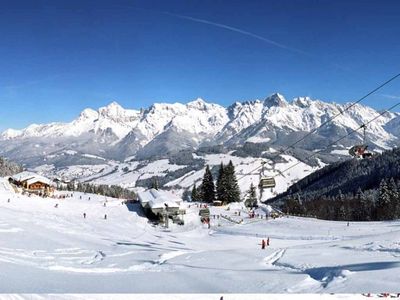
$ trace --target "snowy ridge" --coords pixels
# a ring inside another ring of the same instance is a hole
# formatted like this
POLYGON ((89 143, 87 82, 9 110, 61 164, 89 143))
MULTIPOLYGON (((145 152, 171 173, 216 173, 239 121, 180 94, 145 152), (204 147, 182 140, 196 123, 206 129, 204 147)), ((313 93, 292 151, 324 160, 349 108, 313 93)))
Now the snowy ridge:
MULTIPOLYGON (((354 130, 379 115, 377 111, 369 107, 358 104, 345 111, 350 104, 329 103, 304 97, 298 97, 289 102, 280 94, 276 93, 263 100, 237 102, 226 108, 220 105, 209 103, 199 98, 185 104, 177 103, 157 103, 146 109, 137 110, 125 109, 115 102, 95 110, 89 108, 82 111, 78 118, 68 123, 33 124, 22 130, 7 129, 0 136, 0 154, 50 177, 58 177, 109 184, 119 184, 128 188, 145 186, 152 177, 156 176, 164 180, 162 186, 179 190, 186 189, 201 179, 204 164, 217 165, 232 158, 239 176, 258 167, 263 159, 267 159, 278 150, 289 145, 331 118, 337 116, 333 121, 319 129, 287 155, 281 155, 269 171, 273 177, 273 167, 282 170, 301 161, 297 166, 277 182, 276 192, 282 192, 290 185, 319 168, 336 160, 345 158, 349 148, 362 141, 362 132, 356 132, 333 147, 326 147, 330 143, 354 130), (322 156, 316 156, 314 162, 306 159, 310 152, 320 148, 322 156), (213 154, 219 161, 212 160, 213 154)), ((367 142, 370 149, 377 152, 394 146, 400 142, 400 114, 388 112, 367 127, 367 142)), ((247 190, 251 182, 256 183, 259 176, 253 174, 240 181, 242 193, 247 190)), ((268 198, 273 197, 272 193, 268 191, 268 198)))
POLYGON ((87 108, 81 112, 78 118, 69 123, 54 123, 39 125, 37 124, 33 124, 22 130, 17 130, 9 129, 2 133, 1 138, 6 140, 18 138, 39 137, 51 137, 74 136, 78 136, 92 131, 97 132, 107 130, 107 128, 111 128, 113 133, 120 138, 124 137, 137 123, 139 116, 139 112, 134 110, 126 110, 114 101, 105 107, 102 107, 97 111, 87 108))
MULTIPOLYGON (((274 94, 263 100, 248 101, 241 103, 237 102, 227 108, 206 102, 200 98, 185 104, 176 103, 172 104, 163 103, 155 104, 146 110, 141 111, 125 109, 115 102, 100 108, 96 111, 89 108, 82 111, 78 118, 69 123, 33 124, 22 130, 7 129, 0 136, 0 140, 17 140, 32 137, 76 137, 91 133, 114 135, 116 140, 120 141, 130 133, 134 131, 138 143, 143 147, 159 135, 172 129, 178 132, 187 132, 193 135, 193 139, 196 145, 212 140, 218 143, 229 141, 244 142, 252 137, 251 141, 264 140, 271 131, 282 130, 287 132, 306 131, 312 130, 328 119, 344 110, 350 103, 342 105, 313 100, 308 97, 299 97, 288 103, 281 94, 274 94)), ((369 107, 357 104, 334 120, 333 124, 342 128, 356 129, 362 124, 376 116, 378 112, 369 107)), ((398 115, 388 113, 378 119, 368 128, 373 140, 379 138, 379 144, 385 145, 398 138, 385 130, 385 125, 398 115)), ((391 126, 391 132, 397 131, 391 126)))

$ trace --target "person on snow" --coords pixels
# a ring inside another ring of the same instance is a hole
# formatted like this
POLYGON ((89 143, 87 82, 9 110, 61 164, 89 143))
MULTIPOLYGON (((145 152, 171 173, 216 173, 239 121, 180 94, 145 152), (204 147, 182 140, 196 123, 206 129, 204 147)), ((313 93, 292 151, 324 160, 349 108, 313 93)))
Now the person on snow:
POLYGON ((107 214, 105 214, 104 217, 105 221, 107 218, 107 214))
POLYGON ((270 240, 268 236, 267 241, 267 246, 271 245, 270 244, 270 240))
POLYGON ((86 218, 86 213, 83 213, 83 217, 86 218))
POLYGON ((262 249, 265 249, 266 244, 264 239, 262 239, 261 246, 262 249))

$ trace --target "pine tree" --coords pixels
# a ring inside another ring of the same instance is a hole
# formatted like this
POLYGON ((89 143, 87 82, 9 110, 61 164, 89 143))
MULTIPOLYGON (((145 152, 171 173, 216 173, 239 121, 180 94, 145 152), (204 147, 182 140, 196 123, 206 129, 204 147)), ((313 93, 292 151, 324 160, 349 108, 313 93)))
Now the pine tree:
POLYGON ((190 197, 191 191, 190 193, 189 189, 185 189, 182 194, 182 199, 187 202, 190 201, 190 197))
POLYGON ((224 169, 226 184, 226 195, 225 199, 228 203, 235 202, 239 202, 240 200, 240 191, 238 183, 236 178, 235 171, 232 161, 229 162, 229 163, 224 169))
POLYGON ((363 195, 362 192, 361 188, 358 188, 356 195, 352 200, 352 209, 351 213, 352 217, 352 220, 359 221, 365 220, 365 209, 363 206, 364 204, 362 200, 363 195))
POLYGON ((226 184, 226 178, 224 170, 224 166, 222 162, 221 162, 218 175, 216 189, 216 195, 218 200, 222 202, 226 202, 225 199, 227 193, 226 184))
POLYGON ((211 202, 215 201, 215 187, 212 174, 208 165, 207 164, 206 168, 202 183, 202 195, 203 201, 210 203, 213 203, 211 202))
POLYGON ((390 210, 389 219, 394 219, 398 218, 398 209, 399 201, 398 203, 399 194, 397 185, 394 179, 392 178, 391 178, 388 185, 389 190, 390 194, 390 210))
POLYGON ((390 218, 391 212, 390 214, 391 204, 391 194, 387 184, 385 180, 383 179, 380 184, 379 190, 379 194, 378 199, 376 205, 376 215, 378 220, 384 220, 390 218))
POLYGON ((252 182, 249 189, 247 192, 247 197, 245 203, 247 207, 256 207, 257 205, 257 198, 256 189, 252 182))
POLYGON ((197 192, 196 184, 194 184, 192 189, 191 196, 191 200, 192 202, 196 202, 199 201, 198 190, 197 192))
POLYGON ((159 186, 158 188, 158 182, 157 177, 153 177, 151 185, 151 188, 154 189, 158 190, 159 186))

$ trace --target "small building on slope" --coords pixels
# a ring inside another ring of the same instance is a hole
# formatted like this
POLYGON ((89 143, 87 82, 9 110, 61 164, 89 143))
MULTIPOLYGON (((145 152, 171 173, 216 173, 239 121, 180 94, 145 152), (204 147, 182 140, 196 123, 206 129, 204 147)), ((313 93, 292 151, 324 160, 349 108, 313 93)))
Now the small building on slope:
POLYGON ((14 175, 9 178, 9 182, 13 184, 18 187, 22 188, 28 192, 32 192, 34 193, 48 196, 54 192, 54 183, 49 179, 45 177, 32 172, 26 171, 22 172, 14 175))
POLYGON ((165 214, 172 216, 182 213, 180 209, 180 204, 182 203, 182 199, 170 193, 165 191, 161 191, 154 189, 149 189, 149 190, 138 192, 138 199, 146 214, 150 212, 161 219, 165 214))

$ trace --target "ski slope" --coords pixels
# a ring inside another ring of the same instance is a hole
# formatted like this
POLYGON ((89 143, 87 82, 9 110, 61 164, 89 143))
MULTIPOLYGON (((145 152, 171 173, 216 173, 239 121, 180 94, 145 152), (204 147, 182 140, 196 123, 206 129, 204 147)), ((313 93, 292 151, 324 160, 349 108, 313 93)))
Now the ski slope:
POLYGON ((62 199, 47 199, 23 196, 7 188, 7 182, 0 180, 0 293, 215 293, 219 294, 242 293, 328 293, 395 292, 399 291, 400 273, 400 222, 375 222, 345 223, 302 218, 250 219, 244 209, 237 204, 226 207, 211 207, 211 215, 226 215, 235 220, 243 220, 240 224, 221 218, 211 218, 211 229, 200 223, 197 205, 187 204, 184 227, 172 224, 169 229, 150 225, 143 216, 138 205, 133 204, 128 207, 119 200, 96 195, 73 193, 73 197, 62 199), (269 237, 271 244, 266 250, 261 250, 261 239, 269 237))

